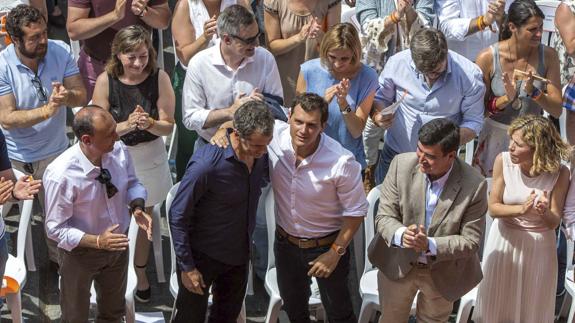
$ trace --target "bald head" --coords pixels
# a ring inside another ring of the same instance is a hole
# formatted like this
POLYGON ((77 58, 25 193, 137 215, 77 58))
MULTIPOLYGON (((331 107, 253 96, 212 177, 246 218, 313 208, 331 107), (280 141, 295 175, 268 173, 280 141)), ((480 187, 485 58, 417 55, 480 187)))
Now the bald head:
POLYGON ((113 119, 110 113, 101 107, 97 105, 89 105, 84 107, 76 113, 73 122, 73 131, 77 139, 80 140, 83 135, 87 135, 92 136, 94 135, 95 124, 98 123, 106 122, 113 119))

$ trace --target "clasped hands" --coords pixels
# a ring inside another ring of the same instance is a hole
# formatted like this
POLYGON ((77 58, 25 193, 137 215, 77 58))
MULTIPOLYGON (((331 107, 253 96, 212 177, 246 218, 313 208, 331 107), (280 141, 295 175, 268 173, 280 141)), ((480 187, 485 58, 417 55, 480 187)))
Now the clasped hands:
POLYGON ((335 96, 337 99, 340 110, 344 108, 348 105, 346 98, 350 88, 350 82, 348 78, 344 78, 338 83, 333 85, 325 90, 324 94, 324 98, 329 104, 335 96))
POLYGON ((129 116, 127 122, 128 128, 132 131, 136 129, 141 130, 145 130, 151 127, 153 121, 147 112, 145 112, 143 108, 139 105, 137 105, 133 112, 129 116))
POLYGON ((413 224, 408 226, 402 235, 402 248, 409 248, 414 249, 417 253, 426 252, 429 250, 429 243, 425 228, 422 224, 419 225, 413 224))
POLYGON ((549 210, 549 202, 547 194, 547 191, 543 191, 543 195, 537 195, 534 189, 532 191, 525 201, 521 206, 521 215, 524 215, 534 209, 541 217, 549 210))

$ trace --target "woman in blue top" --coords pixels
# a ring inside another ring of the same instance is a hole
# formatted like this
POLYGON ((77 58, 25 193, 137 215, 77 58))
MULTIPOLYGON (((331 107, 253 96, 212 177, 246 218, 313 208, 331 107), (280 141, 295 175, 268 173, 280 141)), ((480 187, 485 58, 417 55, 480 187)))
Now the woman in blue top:
POLYGON ((362 138, 362 133, 369 115, 378 85, 378 77, 376 72, 361 62, 361 43, 356 29, 350 23, 343 23, 332 26, 324 36, 320 47, 320 58, 308 61, 301 65, 296 88, 297 94, 311 92, 323 96, 329 104, 329 117, 324 132, 336 140, 353 153, 357 161, 365 168, 366 164, 362 138))

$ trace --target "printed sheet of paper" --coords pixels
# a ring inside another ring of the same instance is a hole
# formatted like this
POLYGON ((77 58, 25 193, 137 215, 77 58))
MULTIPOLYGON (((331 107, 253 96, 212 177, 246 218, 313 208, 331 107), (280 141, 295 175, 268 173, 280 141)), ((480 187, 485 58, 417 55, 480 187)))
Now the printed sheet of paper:
POLYGON ((404 100, 407 94, 407 92, 408 91, 404 90, 402 95, 400 99, 395 102, 387 107, 381 110, 380 113, 381 115, 385 115, 394 114, 403 100, 404 100))

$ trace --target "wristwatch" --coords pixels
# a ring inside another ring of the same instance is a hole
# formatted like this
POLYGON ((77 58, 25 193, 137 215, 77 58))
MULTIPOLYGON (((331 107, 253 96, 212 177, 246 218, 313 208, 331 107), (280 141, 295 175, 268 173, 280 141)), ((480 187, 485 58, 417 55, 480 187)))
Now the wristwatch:
POLYGON ((346 115, 352 111, 352 110, 349 104, 345 107, 345 108, 340 110, 343 115, 346 115))
POLYGON ((345 248, 342 246, 338 245, 332 242, 331 249, 335 251, 338 256, 343 256, 346 252, 346 248, 345 248))

